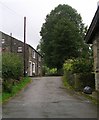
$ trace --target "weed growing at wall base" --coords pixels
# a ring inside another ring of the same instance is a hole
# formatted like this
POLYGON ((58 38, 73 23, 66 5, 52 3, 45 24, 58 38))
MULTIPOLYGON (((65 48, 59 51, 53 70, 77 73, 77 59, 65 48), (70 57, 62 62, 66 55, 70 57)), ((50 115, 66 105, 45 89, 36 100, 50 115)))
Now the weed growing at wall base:
POLYGON ((2 96, 2 103, 6 102, 7 101, 14 96, 25 87, 27 87, 25 86, 31 82, 31 79, 28 77, 26 77, 21 80, 20 81, 20 82, 15 85, 13 85, 12 90, 12 92, 11 93, 3 91, 2 96))

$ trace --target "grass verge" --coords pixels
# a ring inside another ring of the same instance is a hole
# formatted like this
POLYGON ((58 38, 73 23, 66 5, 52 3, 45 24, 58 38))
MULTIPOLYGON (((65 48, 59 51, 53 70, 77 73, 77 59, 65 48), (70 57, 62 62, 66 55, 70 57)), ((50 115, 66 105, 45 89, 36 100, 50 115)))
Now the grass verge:
POLYGON ((98 103, 99 105, 99 100, 94 97, 93 97, 90 95, 86 94, 82 92, 77 93, 81 95, 82 95, 93 102, 93 103, 97 105, 98 103))
POLYGON ((28 85, 26 84, 29 84, 31 81, 32 80, 28 77, 23 78, 22 81, 21 79, 19 83, 13 86, 12 91, 11 93, 5 92, 3 92, 1 97, 2 101, 2 103, 5 103, 6 102, 13 97, 24 88, 28 85))

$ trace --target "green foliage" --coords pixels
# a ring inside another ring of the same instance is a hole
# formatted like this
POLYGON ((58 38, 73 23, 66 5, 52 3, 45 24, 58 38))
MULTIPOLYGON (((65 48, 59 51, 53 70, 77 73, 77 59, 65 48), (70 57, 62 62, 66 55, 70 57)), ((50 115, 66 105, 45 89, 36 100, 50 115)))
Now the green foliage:
POLYGON ((52 68, 51 70, 50 68, 47 74, 47 75, 52 76, 57 76, 58 75, 57 70, 57 68, 52 68))
POLYGON ((63 79, 63 83, 66 88, 74 90, 73 89, 73 87, 69 84, 65 75, 64 75, 62 79, 63 79))
POLYGON ((27 77, 24 78, 17 83, 18 84, 13 85, 11 91, 10 92, 6 91, 3 91, 2 96, 2 102, 6 102, 5 101, 9 100, 9 98, 14 96, 21 90, 29 83, 31 82, 31 79, 27 77))
POLYGON ((2 56, 2 76, 4 80, 11 79, 20 79, 20 78, 23 74, 23 64, 21 58, 19 56, 12 53, 3 53, 2 56))
POLYGON ((53 74, 57 73, 57 68, 53 68, 49 70, 49 73, 53 74))
POLYGON ((95 86, 95 81, 94 77, 95 78, 93 73, 92 72, 93 68, 93 64, 91 63, 93 63, 91 59, 79 58, 75 59, 70 59, 66 60, 63 66, 64 72, 64 77, 67 83, 73 88, 78 91, 83 90, 83 89, 85 86, 89 86, 93 88, 94 90, 95 86))
POLYGON ((86 32, 86 28, 87 29, 82 22, 82 18, 81 18, 80 14, 76 13, 78 12, 70 6, 68 5, 58 5, 55 9, 50 12, 46 17, 45 23, 43 25, 41 29, 40 34, 42 38, 41 39, 40 44, 38 47, 40 50, 44 58, 44 60, 46 64, 49 68, 57 68, 57 70, 62 68, 62 66, 65 60, 70 58, 75 57, 75 58, 83 54, 83 50, 85 54, 87 50, 85 49, 88 49, 88 44, 87 46, 83 40, 86 32))
POLYGON ((76 59, 69 59, 66 61, 65 62, 63 66, 64 71, 71 71, 73 73, 83 73, 92 72, 93 68, 93 64, 92 60, 88 60, 84 58, 78 58, 76 59))
POLYGON ((71 59, 67 59, 69 60, 66 60, 63 66, 64 71, 69 72, 67 71, 72 71, 73 62, 75 62, 71 59))
POLYGON ((57 75, 57 68, 53 68, 51 69, 46 66, 43 66, 43 75, 47 75, 47 76, 51 75, 49 76, 53 75, 57 75))
POLYGON ((2 82, 4 83, 2 85, 3 91, 10 93, 12 92, 13 85, 12 80, 8 80, 10 81, 6 80, 2 82))
POLYGON ((49 69, 47 66, 43 66, 42 69, 42 75, 44 76, 48 73, 49 69))
POLYGON ((15 81, 15 80, 19 80, 21 76, 22 78, 23 74, 23 64, 21 58, 19 56, 12 53, 3 53, 2 56, 2 72, 3 84, 2 82, 3 91, 10 93, 12 92, 12 88, 15 81))
POLYGON ((78 59, 74 60, 73 67, 73 72, 76 73, 85 73, 92 72, 93 66, 93 65, 91 60, 87 60, 83 58, 82 59, 78 59))

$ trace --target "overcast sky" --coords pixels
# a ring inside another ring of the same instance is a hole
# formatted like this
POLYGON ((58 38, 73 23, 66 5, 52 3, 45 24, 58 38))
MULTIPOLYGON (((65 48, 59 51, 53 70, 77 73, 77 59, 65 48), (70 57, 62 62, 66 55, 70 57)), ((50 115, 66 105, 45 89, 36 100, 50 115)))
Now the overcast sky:
POLYGON ((37 46, 41 38, 39 33, 41 29, 42 24, 45 22, 46 15, 50 13, 52 9, 53 9, 59 5, 60 4, 67 4, 71 6, 77 10, 77 12, 81 14, 83 21, 84 24, 89 26, 92 20, 97 8, 97 4, 98 0, 0 0, 0 17, 2 17, 2 22, 0 18, 0 31, 2 31, 8 34, 12 33, 12 35, 16 38, 17 38, 22 41, 23 41, 23 20, 25 15, 27 18, 27 27, 26 42, 32 46, 36 49, 37 46))

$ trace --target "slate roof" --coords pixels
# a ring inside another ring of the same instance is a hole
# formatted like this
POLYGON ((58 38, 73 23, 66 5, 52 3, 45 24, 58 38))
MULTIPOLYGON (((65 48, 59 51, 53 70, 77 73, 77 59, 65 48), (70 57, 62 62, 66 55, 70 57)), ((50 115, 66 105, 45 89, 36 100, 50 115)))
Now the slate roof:
POLYGON ((90 26, 86 34, 85 39, 87 43, 92 44, 94 36, 95 36, 95 33, 99 32, 99 5, 97 9, 97 10, 94 16, 90 26))

